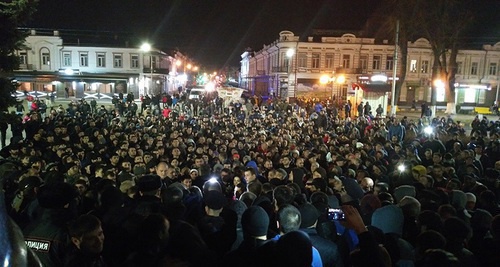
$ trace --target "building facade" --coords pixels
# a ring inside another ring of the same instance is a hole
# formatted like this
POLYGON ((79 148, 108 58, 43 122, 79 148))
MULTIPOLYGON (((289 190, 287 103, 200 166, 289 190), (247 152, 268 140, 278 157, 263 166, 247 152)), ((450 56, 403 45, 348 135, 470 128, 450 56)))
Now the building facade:
MULTIPOLYGON (((302 97, 313 97, 342 102, 349 100, 354 104, 363 100, 363 93, 375 92, 388 94, 384 101, 390 98, 390 92, 394 71, 399 81, 401 73, 401 64, 396 64, 395 55, 395 46, 387 41, 377 43, 374 38, 361 38, 351 34, 344 34, 339 37, 330 37, 312 36, 303 41, 291 31, 281 31, 277 40, 258 51, 246 50, 241 56, 241 69, 240 86, 255 94, 265 97, 275 96, 291 100, 302 97), (329 77, 328 82, 321 81, 323 76, 329 77)), ((460 50, 457 58, 458 68, 456 79, 456 105, 491 106, 497 98, 500 56, 500 42, 495 45, 484 45, 482 50, 460 50)), ((438 105, 446 105, 444 88, 437 88, 431 83, 434 58, 430 44, 425 38, 408 43, 407 67, 406 75, 397 104, 402 106, 431 101, 431 94, 435 93, 438 105)), ((398 58, 401 59, 401 52, 398 48, 398 58)))
POLYGON ((20 85, 16 95, 21 98, 29 94, 39 97, 44 97, 54 92, 58 98, 83 98, 110 99, 115 95, 132 93, 136 99, 141 95, 152 95, 166 93, 174 94, 179 86, 184 86, 176 63, 176 55, 169 55, 154 48, 144 52, 138 47, 129 47, 126 42, 121 46, 88 46, 76 44, 67 44, 58 31, 44 31, 30 30, 22 48, 16 52, 20 62, 20 68, 13 73, 20 85))

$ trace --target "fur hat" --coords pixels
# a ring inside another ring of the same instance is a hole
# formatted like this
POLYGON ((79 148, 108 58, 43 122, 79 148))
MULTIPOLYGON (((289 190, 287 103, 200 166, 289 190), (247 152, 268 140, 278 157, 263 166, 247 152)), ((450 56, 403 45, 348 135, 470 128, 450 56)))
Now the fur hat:
POLYGON ((61 182, 55 182, 47 184, 40 187, 37 196, 40 206, 44 208, 51 209, 63 208, 66 204, 70 203, 73 199, 77 197, 77 193, 74 187, 67 183, 61 182))
POLYGON ((157 175, 152 174, 148 175, 145 175, 141 177, 138 178, 137 183, 138 190, 144 192, 152 191, 160 189, 162 185, 161 178, 157 175))

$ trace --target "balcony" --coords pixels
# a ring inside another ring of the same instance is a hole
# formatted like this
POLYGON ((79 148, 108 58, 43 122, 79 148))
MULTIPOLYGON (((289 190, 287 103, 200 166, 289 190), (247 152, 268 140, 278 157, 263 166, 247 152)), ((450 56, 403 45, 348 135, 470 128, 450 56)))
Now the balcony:
POLYGON ((348 74, 366 74, 367 72, 367 70, 362 68, 338 68, 334 71, 337 73, 348 74))
POLYGON ((19 66, 19 70, 34 70, 34 68, 33 64, 20 64, 19 66))
MULTIPOLYGON (((169 69, 167 68, 153 68, 153 69, 152 73, 157 74, 169 74, 169 69)), ((143 73, 147 74, 151 73, 151 68, 143 68, 143 73)))
POLYGON ((275 73, 288 73, 290 68, 288 67, 290 66, 274 66, 276 67, 272 67, 272 71, 275 73))

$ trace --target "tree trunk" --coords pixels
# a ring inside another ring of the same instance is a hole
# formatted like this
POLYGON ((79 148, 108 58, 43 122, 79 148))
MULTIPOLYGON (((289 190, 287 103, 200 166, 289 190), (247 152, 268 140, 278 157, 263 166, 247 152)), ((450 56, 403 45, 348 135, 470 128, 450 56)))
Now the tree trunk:
POLYGON ((456 92, 455 91, 450 89, 448 85, 446 89, 446 94, 447 104, 445 113, 448 114, 452 115, 456 114, 456 107, 455 96, 456 92), (451 100, 452 99, 454 100, 451 100))

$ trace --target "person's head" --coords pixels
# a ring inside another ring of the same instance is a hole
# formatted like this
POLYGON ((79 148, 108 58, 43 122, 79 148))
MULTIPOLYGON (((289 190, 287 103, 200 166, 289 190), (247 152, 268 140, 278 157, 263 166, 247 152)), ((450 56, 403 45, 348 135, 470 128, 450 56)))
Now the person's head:
POLYGON ((77 249, 81 251, 85 254, 97 255, 101 253, 103 249, 104 239, 104 234, 102 229, 100 220, 93 215, 86 214, 79 217, 70 225, 69 229, 69 233, 72 243, 77 249))
POLYGON ((247 184, 254 181, 257 177, 256 176, 256 172, 254 168, 250 167, 249 167, 245 169, 244 175, 245 181, 246 179, 247 184))
POLYGON ((182 175, 181 181, 182 185, 187 189, 191 188, 192 184, 192 178, 190 176, 186 175, 184 175, 183 177, 182 175))
POLYGON ((156 165, 155 170, 156 174, 162 179, 163 179, 167 178, 168 172, 168 164, 165 162, 160 162, 156 165))
POLYGON ((277 265, 284 266, 294 267, 303 266, 310 266, 313 260, 312 245, 311 241, 308 235, 301 231, 292 231, 282 236, 281 236, 276 245, 276 254, 274 259, 277 265))
POLYGON ((370 177, 366 177, 362 179, 360 185, 364 192, 369 192, 373 191, 374 185, 373 179, 369 178, 370 177))
POLYGON ((242 216, 241 221, 243 233, 245 239, 249 238, 253 238, 266 240, 267 233, 269 224, 269 216, 263 208, 259 206, 252 206, 245 210, 242 216))
POLYGON ((283 206, 278 210, 277 216, 279 228, 280 233, 283 234, 289 233, 289 232, 298 230, 300 228, 301 222, 301 213, 295 206, 288 204, 283 206))
POLYGON ((281 185, 276 187, 273 191, 273 201, 275 205, 276 210, 278 210, 282 207, 293 202, 294 196, 292 189, 290 187, 283 185, 281 185))

